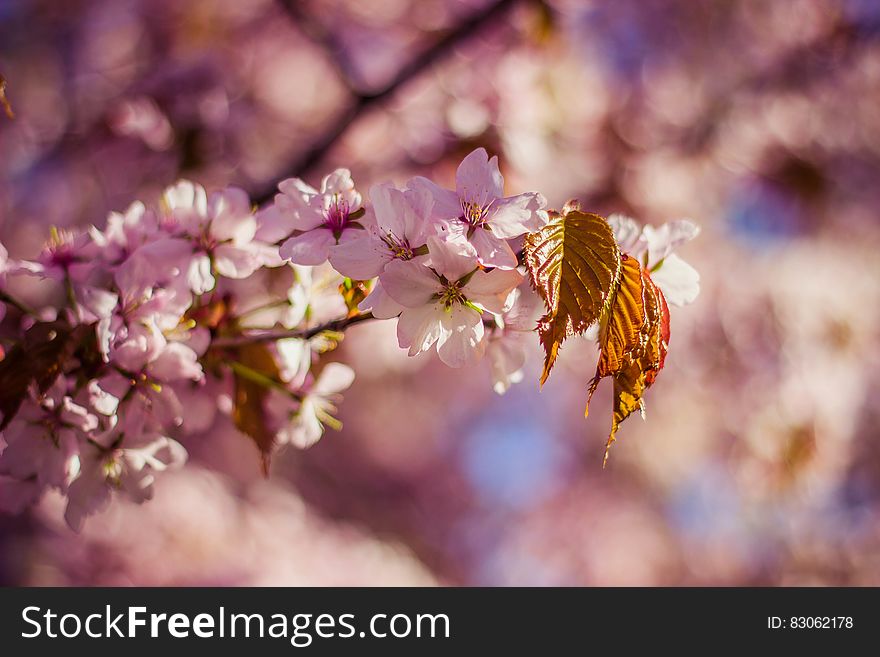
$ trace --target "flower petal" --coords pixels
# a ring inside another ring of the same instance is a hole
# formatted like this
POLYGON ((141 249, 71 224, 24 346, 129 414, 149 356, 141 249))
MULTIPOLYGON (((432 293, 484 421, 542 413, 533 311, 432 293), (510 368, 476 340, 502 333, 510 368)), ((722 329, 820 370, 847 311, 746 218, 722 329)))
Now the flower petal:
POLYGON ((202 186, 186 180, 181 180, 165 189, 162 198, 163 203, 171 214, 188 233, 197 233, 207 216, 207 195, 205 190, 202 186))
POLYGON ((380 279, 375 284, 369 295, 359 304, 358 309, 362 312, 371 311, 374 317, 381 319, 389 319, 398 316, 405 307, 395 301, 386 293, 380 279))
POLYGON ((661 290, 668 303, 677 306, 683 306, 691 303, 699 296, 700 286, 700 277, 698 272, 689 264, 675 254, 670 254, 663 260, 661 266, 650 274, 652 280, 661 290))
POLYGON ((322 181, 321 192, 323 196, 323 207, 326 211, 332 204, 336 204, 339 200, 343 201, 347 204, 350 211, 354 211, 362 206, 362 198, 359 192, 355 189, 355 185, 348 169, 340 168, 325 176, 322 181))
POLYGON ((482 318, 478 312, 461 304, 455 304, 443 314, 441 322, 443 329, 438 339, 437 349, 440 360, 450 367, 461 367, 475 363, 481 358, 486 348, 482 318))
POLYGON ((516 269, 518 262, 516 256, 508 242, 483 228, 476 228, 470 238, 470 243, 475 247, 479 263, 486 267, 495 267, 503 269, 516 269))
POLYGON ((638 259, 647 247, 647 244, 643 235, 641 226, 633 219, 625 215, 618 213, 614 213, 608 217, 607 221, 611 227, 621 252, 630 254, 638 259))
POLYGON ((433 236, 428 239, 428 246, 433 269, 438 273, 444 276, 450 281, 455 281, 469 273, 477 267, 476 252, 471 250, 463 241, 452 239, 445 239, 437 236, 433 236))
POLYGON ((526 358, 525 349, 521 339, 517 334, 508 334, 496 339, 490 339, 487 346, 487 357, 489 358, 494 390, 497 394, 504 394, 512 384, 521 382, 524 377, 522 369, 526 358))
POLYGON ((175 381, 185 379, 198 380, 202 378, 203 372, 196 353, 190 348, 180 343, 168 343, 156 359, 148 365, 148 372, 150 377, 161 382, 175 381))
POLYGON ((237 188, 231 187, 220 192, 216 192, 211 195, 209 206, 209 213, 212 218, 210 225, 210 234, 219 241, 231 240, 237 244, 244 244, 253 239, 257 228, 257 222, 251 211, 250 199, 244 190, 237 188))
POLYGON ((406 261, 392 260, 386 267, 379 278, 386 293, 396 302, 411 309, 430 303, 432 297, 441 290, 441 284, 435 274, 419 260, 406 261))
POLYGON ((393 256, 387 245, 381 241, 373 230, 345 230, 342 236, 348 239, 341 239, 339 244, 330 248, 329 259, 332 266, 342 275, 357 280, 366 280, 371 279, 379 275, 393 256))
POLYGON ((465 287, 464 292, 468 299, 478 304, 490 312, 499 313, 509 310, 514 300, 511 292, 523 281, 523 275, 516 270, 493 269, 489 272, 477 271, 465 287))
POLYGON ((289 214, 283 213, 274 204, 261 209, 256 213, 255 217, 257 224, 257 229, 254 238, 262 242, 272 244, 277 243, 289 236, 296 227, 295 221, 289 214))
POLYGON ((491 227, 493 234, 499 238, 508 239, 516 237, 528 232, 533 232, 546 225, 548 217, 542 210, 547 204, 547 200, 538 192, 529 192, 515 196, 497 200, 490 206, 486 220, 491 227))
POLYGON ((462 209, 459 197, 455 192, 441 188, 432 181, 421 176, 417 176, 409 181, 407 185, 411 192, 420 199, 423 208, 427 207, 427 198, 431 198, 430 215, 433 219, 448 220, 458 219, 462 213, 462 209))
POLYGON ((322 225, 325 221, 323 202, 323 195, 302 181, 298 178, 283 180, 278 186, 281 193, 275 195, 275 206, 284 219, 292 224, 291 229, 306 231, 322 225))
POLYGON ((323 228, 317 228, 289 238, 280 247, 280 256, 296 264, 306 266, 315 266, 323 263, 328 259, 330 247, 335 244, 335 239, 331 231, 323 228))
POLYGON ((246 278, 252 274, 261 266, 263 259, 260 253, 254 250, 225 243, 214 250, 214 266, 219 275, 233 279, 241 279, 246 278))
POLYGON ((478 148, 465 157, 457 169, 456 178, 456 188, 459 197, 467 203, 473 203, 485 208, 490 202, 503 196, 503 178, 499 170, 497 157, 488 158, 488 154, 484 148, 478 148))
POLYGON ((213 289, 215 285, 215 280, 211 270, 211 264, 208 255, 204 253, 194 255, 189 264, 186 276, 189 287, 196 294, 203 294, 213 289))
POLYGON ((686 219, 666 223, 658 228, 648 225, 644 226, 643 233, 647 244, 648 254, 648 265, 651 269, 683 244, 693 239, 699 234, 700 230, 696 224, 686 219))
POLYGON ((309 395, 325 396, 338 393, 349 388, 352 384, 355 378, 355 373, 353 369, 341 363, 335 362, 331 362, 326 365, 319 376, 309 395))
POLYGON ((407 308, 402 312, 398 321, 397 329, 398 341, 401 348, 409 348, 409 356, 414 356, 426 350, 438 340, 442 329, 441 323, 444 313, 443 307, 439 304, 431 304, 413 308, 407 308))

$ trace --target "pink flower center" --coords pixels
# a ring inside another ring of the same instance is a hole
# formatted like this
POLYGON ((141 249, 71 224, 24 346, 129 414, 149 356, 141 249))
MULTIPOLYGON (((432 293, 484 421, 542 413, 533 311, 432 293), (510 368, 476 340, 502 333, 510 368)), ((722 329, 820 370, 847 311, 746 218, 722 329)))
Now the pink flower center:
POLYGON ((414 250, 409 243, 407 239, 398 239, 393 233, 389 232, 385 235, 381 237, 382 241, 386 244, 393 254, 394 258, 404 260, 411 260, 414 256, 414 250))
POLYGON ((447 282, 444 288, 439 295, 439 299, 444 305, 447 310, 457 303, 464 304, 467 300, 463 293, 459 282, 447 282))
POLYGON ((325 211, 325 224, 337 237, 347 226, 351 209, 348 202, 337 194, 335 194, 329 206, 325 211))
POLYGON ((198 246, 199 248, 207 253, 211 253, 217 245, 217 240, 205 230, 199 237, 198 246))
POLYGON ((466 201, 462 199, 461 203, 462 213, 459 218, 462 221, 469 224, 472 228, 485 227, 486 218, 491 204, 483 205, 479 203, 471 201, 466 201))
POLYGON ((47 246, 47 260, 48 264, 59 267, 66 272, 71 265, 80 261, 75 252, 74 239, 74 234, 68 231, 57 229, 53 227, 50 240, 47 246))

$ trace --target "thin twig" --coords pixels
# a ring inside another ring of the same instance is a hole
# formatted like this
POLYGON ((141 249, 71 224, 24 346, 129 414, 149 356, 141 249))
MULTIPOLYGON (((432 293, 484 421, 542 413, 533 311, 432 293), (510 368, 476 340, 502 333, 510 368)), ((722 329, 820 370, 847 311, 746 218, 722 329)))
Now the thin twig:
MULTIPOLYGON (((458 45, 501 16, 515 4, 517 0, 498 0, 465 19, 445 36, 403 66, 389 83, 377 91, 356 96, 351 104, 340 113, 335 120, 307 151, 298 156, 285 167, 283 173, 275 178, 282 178, 305 175, 313 166, 319 163, 351 125, 358 118, 368 109, 392 96, 405 85, 455 49, 458 45)), ((275 193, 275 182, 272 185, 253 194, 254 202, 261 205, 271 200, 275 193)))
POLYGON ((9 305, 19 310, 22 314, 36 316, 36 312, 25 304, 16 299, 4 291, 0 291, 0 301, 9 305))
POLYGON ((308 329, 276 330, 215 339, 212 343, 212 348, 221 348, 236 347, 250 344, 268 342, 291 338, 308 339, 325 332, 341 332, 351 326, 370 320, 376 319, 370 312, 360 314, 327 322, 318 326, 308 329))

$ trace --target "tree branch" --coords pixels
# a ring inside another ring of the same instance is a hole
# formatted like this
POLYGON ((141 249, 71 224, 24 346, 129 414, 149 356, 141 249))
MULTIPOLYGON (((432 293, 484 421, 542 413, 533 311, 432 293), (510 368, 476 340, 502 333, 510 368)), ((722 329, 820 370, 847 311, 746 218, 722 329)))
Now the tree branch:
POLYGON ((211 342, 211 348, 219 348, 236 347, 248 344, 271 342, 288 338, 309 339, 321 333, 329 331, 341 332, 356 324, 376 319, 372 313, 368 312, 349 317, 333 320, 309 329, 274 330, 216 339, 211 342))
POLYGON ((323 49, 327 53, 339 76, 348 90, 356 95, 361 88, 361 78, 358 68, 348 55, 344 46, 335 36, 333 31, 324 27, 319 21, 311 18, 303 9, 301 0, 278 0, 279 4, 303 34, 323 49))
MULTIPOLYGON (((498 0, 465 19, 445 36, 403 66, 389 83, 377 91, 356 96, 351 104, 343 110, 336 119, 314 143, 311 147, 288 164, 279 178, 304 175, 322 159, 348 129, 365 111, 392 96, 400 89, 449 53, 458 45, 501 16, 513 6, 517 0, 498 0)), ((254 203, 261 205, 271 200, 275 193, 275 183, 253 194, 254 203)))

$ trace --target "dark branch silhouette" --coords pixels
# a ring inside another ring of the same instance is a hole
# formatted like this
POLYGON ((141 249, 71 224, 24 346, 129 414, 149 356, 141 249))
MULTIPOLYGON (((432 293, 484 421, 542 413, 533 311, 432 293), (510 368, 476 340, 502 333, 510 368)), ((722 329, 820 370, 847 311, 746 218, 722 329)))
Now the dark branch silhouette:
MULTIPOLYGON (((318 164, 357 118, 370 108, 393 96, 397 91, 452 51, 460 44, 500 17, 514 5, 517 0, 499 0, 465 19, 447 34, 402 67, 389 83, 377 91, 356 95, 348 106, 342 110, 333 123, 316 140, 311 147, 290 162, 271 184, 253 194, 253 201, 260 206, 273 198, 277 179, 308 174, 311 168, 318 164)), ((285 0, 281 3, 285 8, 294 3, 285 0)), ((298 12, 291 15, 298 16, 298 12)))
POLYGON ((375 319, 371 312, 367 312, 326 322, 326 323, 307 329, 277 330, 271 330, 224 338, 213 339, 211 346, 220 348, 241 346, 247 344, 270 342, 290 338, 309 339, 321 333, 328 332, 343 332, 350 326, 375 319))

